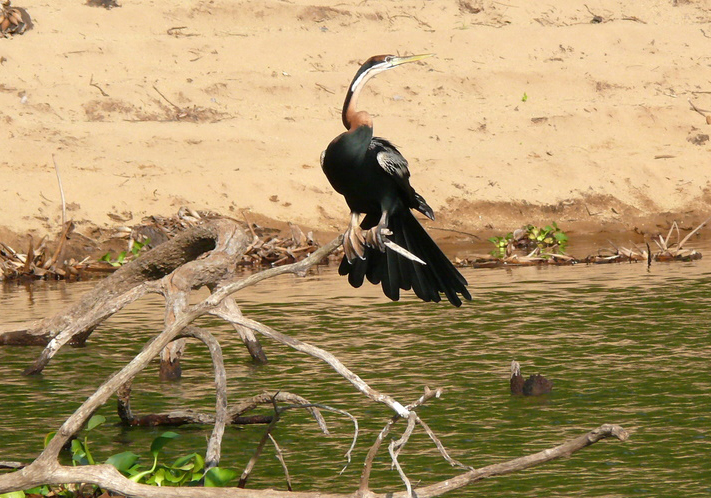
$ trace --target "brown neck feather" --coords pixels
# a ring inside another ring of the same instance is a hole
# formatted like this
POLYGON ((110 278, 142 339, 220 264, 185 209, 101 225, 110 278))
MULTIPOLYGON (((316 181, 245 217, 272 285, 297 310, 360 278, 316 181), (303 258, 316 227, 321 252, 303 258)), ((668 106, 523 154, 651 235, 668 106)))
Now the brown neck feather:
POLYGON ((367 126, 371 128, 373 127, 373 121, 371 116, 365 111, 357 111, 347 116, 349 124, 348 128, 350 132, 351 131, 356 129, 361 126, 367 126))
POLYGON ((373 121, 370 115, 365 111, 356 111, 357 101, 364 84, 361 84, 356 87, 355 91, 349 90, 346 96, 342 113, 342 121, 347 130, 353 130, 364 125, 371 127, 373 126, 373 121))

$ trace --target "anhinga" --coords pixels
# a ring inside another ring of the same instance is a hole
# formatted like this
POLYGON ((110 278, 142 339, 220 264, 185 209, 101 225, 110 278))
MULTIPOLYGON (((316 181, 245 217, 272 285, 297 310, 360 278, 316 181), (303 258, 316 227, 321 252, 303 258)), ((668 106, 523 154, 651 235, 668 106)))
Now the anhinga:
POLYGON ((369 58, 358 70, 347 92, 342 113, 342 121, 347 130, 332 141, 322 155, 321 162, 323 170, 334 189, 344 196, 351 211, 350 224, 344 235, 344 257, 339 268, 339 274, 348 276, 349 283, 354 287, 360 287, 366 277, 373 284, 381 283, 385 296, 398 301, 400 289, 413 291, 421 300, 440 302, 442 292, 455 307, 463 304, 458 294, 471 301, 466 281, 430 237, 411 212, 413 208, 434 221, 434 211, 410 185, 408 163, 394 145, 385 139, 373 136, 373 121, 368 112, 356 110, 357 99, 368 80, 377 74, 405 63, 417 61, 433 54, 403 57, 382 55, 369 58))

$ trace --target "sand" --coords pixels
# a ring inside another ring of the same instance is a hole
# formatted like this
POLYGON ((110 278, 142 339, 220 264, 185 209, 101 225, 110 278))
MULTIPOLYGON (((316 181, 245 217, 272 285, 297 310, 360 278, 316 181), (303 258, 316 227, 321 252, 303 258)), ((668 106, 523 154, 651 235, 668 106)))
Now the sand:
POLYGON ((8 233, 57 233, 61 222, 61 203, 52 158, 61 172, 68 212, 81 232, 138 224, 145 215, 172 215, 182 206, 242 218, 243 211, 262 220, 291 221, 319 231, 336 232, 345 228, 349 214, 343 199, 332 190, 319 166, 320 152, 341 131, 340 110, 347 86, 360 63, 375 53, 436 53, 436 57, 390 71, 369 82, 359 106, 373 114, 376 134, 395 142, 410 162, 413 185, 436 210, 437 221, 425 223, 437 237, 449 233, 437 228, 473 233, 504 233, 525 223, 545 224, 554 221, 571 233, 619 230, 653 233, 676 221, 689 228, 711 214, 711 124, 688 103, 711 112, 711 1, 622 1, 571 2, 398 0, 333 2, 302 0, 244 1, 223 0, 158 2, 151 0, 119 0, 120 8, 104 9, 76 1, 16 0, 35 20, 34 30, 0 41, 0 226, 8 233))

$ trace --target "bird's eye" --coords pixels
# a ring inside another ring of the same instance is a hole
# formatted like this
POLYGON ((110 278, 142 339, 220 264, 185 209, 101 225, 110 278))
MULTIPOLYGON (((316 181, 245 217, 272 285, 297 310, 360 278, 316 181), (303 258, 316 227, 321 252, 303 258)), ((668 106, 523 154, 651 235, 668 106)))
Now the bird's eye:
POLYGON ((385 62, 390 63, 392 61, 393 57, 394 56, 386 56, 385 58, 385 62))

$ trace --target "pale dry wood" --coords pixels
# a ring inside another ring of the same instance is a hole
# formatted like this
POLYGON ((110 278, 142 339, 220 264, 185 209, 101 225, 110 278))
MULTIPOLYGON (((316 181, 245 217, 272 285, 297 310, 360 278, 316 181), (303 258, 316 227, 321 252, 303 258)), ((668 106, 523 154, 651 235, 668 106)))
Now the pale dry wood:
POLYGON ((281 412, 279 411, 276 399, 272 398, 272 402, 274 409, 274 416, 271 422, 267 427, 263 436, 257 446, 252 456, 248 462, 240 478, 238 485, 239 488, 245 488, 248 479, 251 473, 259 459, 263 450, 266 441, 270 439, 273 441, 273 437, 271 433, 280 419, 281 412))
MULTIPOLYGON (((64 423, 35 462, 44 463, 55 461, 63 445, 87 422, 89 417, 120 387, 135 377, 137 373, 144 369, 155 356, 197 318, 214 310, 221 302, 211 303, 218 292, 224 291, 224 286, 200 303, 189 307, 184 299, 172 300, 173 304, 182 301, 186 309, 176 309, 175 317, 157 337, 147 343, 143 350, 122 369, 111 377, 74 412, 64 423)), ((175 271, 164 277, 157 284, 156 292, 165 293, 172 287, 196 286, 196 282, 203 283, 225 276, 225 270, 216 270, 206 261, 212 256, 208 256, 205 260, 188 262, 178 267, 175 271), (203 266, 208 267, 213 274, 212 280, 201 272, 194 273, 203 266)), ((313 253, 309 257, 299 262, 263 272, 273 275, 288 273, 301 273, 319 262, 341 243, 338 238, 313 253)), ((229 240, 223 241, 227 253, 238 257, 246 246, 247 239, 242 231, 237 232, 237 226, 232 223, 234 238, 240 242, 232 245, 229 240)), ((235 292, 245 286, 244 281, 260 281, 252 276, 245 279, 231 279, 227 285, 235 292)), ((126 266, 142 263, 140 258, 126 266)), ((227 255, 220 253, 214 257, 221 259, 227 255)), ((224 293, 222 298, 227 297, 231 293, 224 293)))
MULTIPOLYGON (((272 490, 252 490, 229 487, 221 488, 185 488, 161 487, 139 484, 125 478, 111 465, 101 465, 72 467, 59 465, 56 460, 42 461, 36 460, 31 465, 13 473, 0 475, 0 493, 29 488, 43 484, 83 483, 94 484, 129 497, 156 498, 406 498, 407 492, 375 493, 369 490, 346 493, 312 492, 295 492, 272 490)), ((568 457, 576 452, 601 440, 612 437, 625 441, 629 436, 619 425, 604 424, 598 428, 558 446, 506 462, 487 466, 445 479, 434 484, 417 488, 416 493, 419 498, 432 498, 463 487, 481 479, 504 475, 523 470, 560 458, 568 457)))
MULTIPOLYGON (((0 344, 22 344, 45 345, 49 347, 26 373, 39 373, 64 343, 81 344, 101 322, 127 305, 148 293, 161 291, 156 282, 183 265, 214 249, 220 236, 229 240, 244 233, 232 220, 219 219, 191 228, 126 265, 98 283, 95 288, 83 295, 75 305, 53 316, 27 324, 16 325, 0 328, 0 344), (53 339, 57 341, 50 344, 53 339)), ((233 268, 223 268, 225 274, 233 268)))
POLYGON ((216 399, 214 427, 208 442, 205 460, 205 469, 208 470, 219 465, 221 450, 221 445, 226 425, 229 419, 227 392, 227 382, 222 350, 218 342, 212 334, 204 330, 194 326, 189 326, 184 329, 182 333, 188 335, 197 339, 204 343, 209 349, 214 370, 216 399))
MULTIPOLYGON (((387 423, 378 435, 375 441, 369 450, 366 457, 360 479, 358 493, 360 495, 365 495, 369 493, 369 482, 372 469, 375 458, 383 442, 388 435, 395 424, 402 418, 400 414, 396 413, 387 423)), ((424 394, 414 402, 408 405, 406 408, 408 412, 408 417, 420 406, 434 398, 439 398, 443 392, 440 388, 433 390, 425 387, 424 394)))
POLYGON ((275 438, 269 433, 269 437, 275 449, 277 457, 281 464, 284 471, 288 491, 293 491, 290 474, 289 475, 288 467, 284 458, 283 453, 275 438))
POLYGON ((298 340, 287 335, 274 330, 261 323, 243 316, 238 308, 223 303, 210 312, 229 322, 245 326, 269 338, 324 361, 361 392, 376 402, 383 403, 397 413, 404 417, 408 416, 409 411, 393 398, 372 388, 356 374, 349 369, 336 357, 328 351, 298 340))

